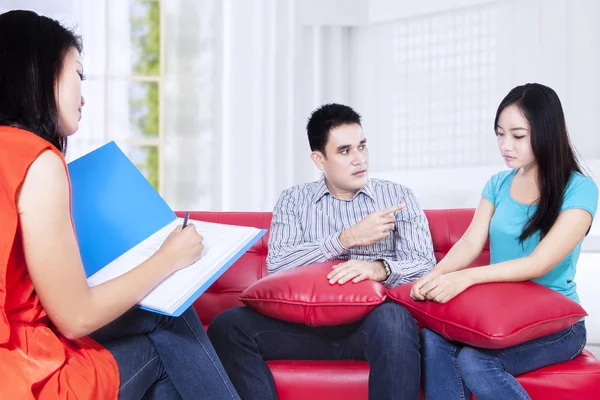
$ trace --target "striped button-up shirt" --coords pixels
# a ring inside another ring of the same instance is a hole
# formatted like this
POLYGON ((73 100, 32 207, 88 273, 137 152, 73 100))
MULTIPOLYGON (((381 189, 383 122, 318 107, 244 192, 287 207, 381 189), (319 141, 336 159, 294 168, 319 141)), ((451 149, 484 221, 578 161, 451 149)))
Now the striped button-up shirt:
POLYGON ((368 261, 385 260, 390 264, 391 274, 384 283, 388 288, 412 281, 428 272, 436 264, 428 222, 413 193, 409 188, 389 181, 377 179, 369 179, 365 185, 353 198, 345 200, 336 198, 330 193, 323 177, 318 181, 294 186, 284 191, 281 195, 274 210, 270 232, 267 268, 270 273, 318 262, 333 260, 347 260, 351 259, 368 261), (339 236, 342 231, 351 227, 372 213, 397 205, 402 203, 406 204, 405 208, 395 213, 395 227, 391 235, 378 242, 368 246, 358 246, 348 249, 341 244, 339 236))

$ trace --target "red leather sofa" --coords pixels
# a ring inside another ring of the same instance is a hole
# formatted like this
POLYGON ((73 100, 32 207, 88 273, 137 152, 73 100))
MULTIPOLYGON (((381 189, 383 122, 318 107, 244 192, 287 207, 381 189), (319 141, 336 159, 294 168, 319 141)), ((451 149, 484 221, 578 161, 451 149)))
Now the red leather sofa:
MULTIPOLYGON (((272 361, 268 363, 274 376, 280 400, 367 400, 368 368, 367 362, 355 361, 272 361)), ((533 399, 575 399, 579 400, 600 398, 600 362, 590 353, 585 351, 579 357, 568 362, 544 368, 521 375, 517 378, 533 399)), ((266 263, 268 233, 224 274, 196 301, 194 305, 203 323, 207 325, 215 315, 229 308, 242 305, 238 299, 241 292, 256 281, 267 274, 266 263)), ((439 260, 463 234, 471 220, 474 212, 472 209, 426 211, 431 231, 436 258, 439 260)), ((271 213, 251 212, 193 212, 191 218, 204 221, 256 227, 269 229, 271 221, 271 213)), ((476 263, 481 265, 489 262, 489 249, 487 245, 476 263)))

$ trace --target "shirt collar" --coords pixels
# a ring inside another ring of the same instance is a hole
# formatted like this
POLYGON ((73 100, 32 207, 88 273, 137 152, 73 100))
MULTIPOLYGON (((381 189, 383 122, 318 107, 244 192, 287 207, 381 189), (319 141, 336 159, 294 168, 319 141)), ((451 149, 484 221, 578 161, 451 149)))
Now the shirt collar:
MULTIPOLYGON (((324 196, 328 194, 331 195, 331 194, 327 187, 325 180, 325 175, 323 174, 318 182, 318 184, 313 198, 313 202, 316 203, 324 196)), ((361 192, 366 195, 373 200, 375 200, 375 195, 372 183, 370 177, 366 183, 357 193, 352 199, 356 198, 361 192)))

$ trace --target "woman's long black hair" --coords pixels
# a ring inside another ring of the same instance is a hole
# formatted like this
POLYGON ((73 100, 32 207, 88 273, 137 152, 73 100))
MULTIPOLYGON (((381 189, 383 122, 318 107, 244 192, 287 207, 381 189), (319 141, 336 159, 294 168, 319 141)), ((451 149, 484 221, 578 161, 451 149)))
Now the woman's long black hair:
POLYGON ((508 106, 515 105, 519 108, 529 123, 532 150, 538 167, 538 179, 540 196, 537 209, 527 222, 519 238, 521 243, 539 230, 541 239, 548 233, 558 217, 562 205, 566 187, 573 172, 582 172, 568 134, 563 110, 559 97, 553 89, 537 83, 528 83, 511 90, 498 107, 493 128, 497 131, 499 115, 508 106))
POLYGON ((32 132, 51 143, 64 154, 66 151, 67 139, 59 134, 59 115, 55 93, 56 84, 62 69, 66 53, 72 48, 82 51, 81 38, 65 28, 57 21, 37 14, 31 11, 18 10, 0 14, 0 124, 18 127, 32 132))

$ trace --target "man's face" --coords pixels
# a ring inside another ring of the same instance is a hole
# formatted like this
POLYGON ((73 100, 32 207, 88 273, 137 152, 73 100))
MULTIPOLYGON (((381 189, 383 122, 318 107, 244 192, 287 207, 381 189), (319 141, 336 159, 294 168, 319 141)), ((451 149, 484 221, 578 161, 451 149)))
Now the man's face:
POLYGON ((318 167, 324 171, 327 183, 330 191, 334 196, 343 198, 352 196, 357 192, 366 184, 368 177, 368 165, 369 155, 362 129, 359 124, 348 124, 339 126, 330 130, 328 140, 325 149, 325 155, 318 151, 314 151, 312 155, 313 160, 318 167))

